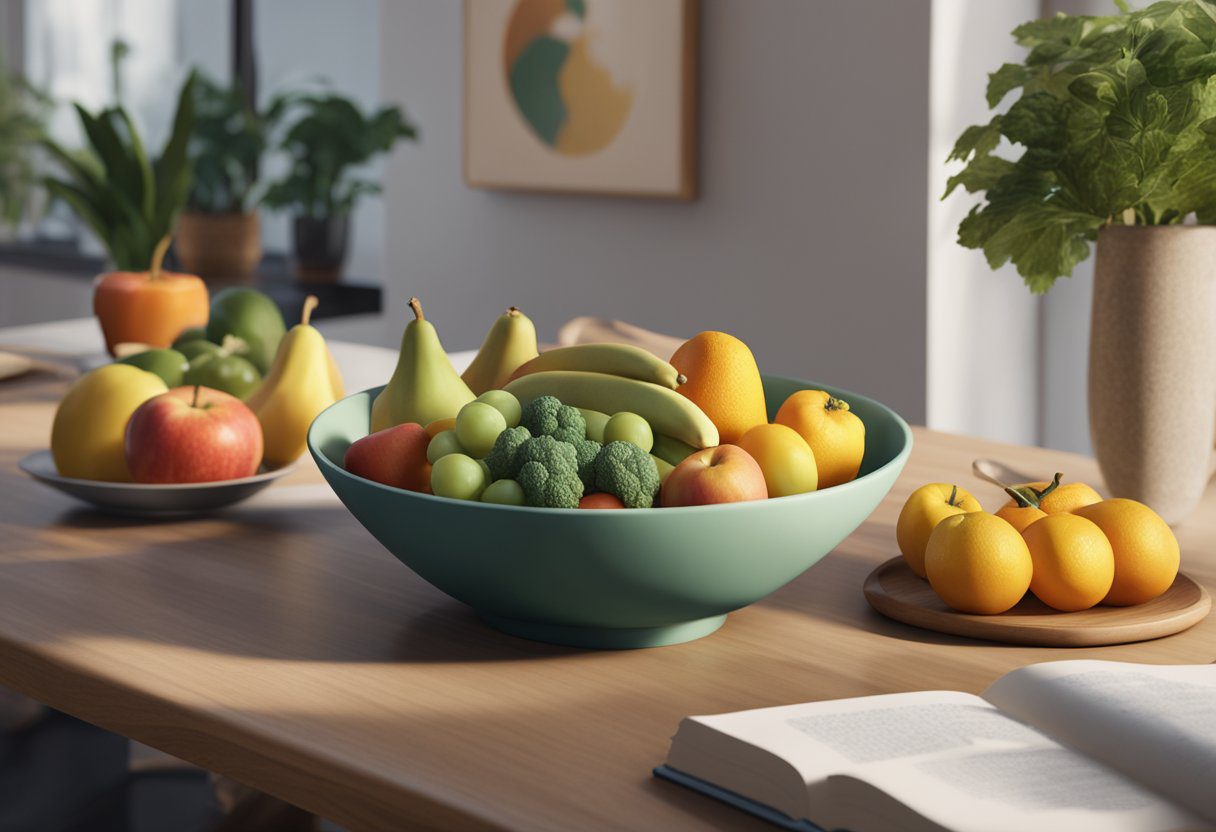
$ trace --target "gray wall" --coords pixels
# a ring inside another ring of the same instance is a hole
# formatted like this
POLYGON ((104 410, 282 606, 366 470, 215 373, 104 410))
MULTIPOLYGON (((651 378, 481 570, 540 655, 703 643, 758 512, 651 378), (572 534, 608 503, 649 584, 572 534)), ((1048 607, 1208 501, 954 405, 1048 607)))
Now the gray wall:
POLYGON ((399 150, 385 168, 387 339, 399 333, 410 294, 419 294, 449 349, 476 347, 494 316, 511 303, 523 307, 548 339, 563 321, 582 313, 614 317, 681 336, 712 328, 732 332, 750 344, 765 371, 818 379, 877 396, 918 422, 925 413, 926 217, 930 0, 875 4, 790 0, 703 0, 701 53, 701 199, 691 204, 585 197, 537 196, 469 189, 461 177, 461 3, 411 0, 381 4, 381 95, 406 106, 422 127, 422 143, 399 150))

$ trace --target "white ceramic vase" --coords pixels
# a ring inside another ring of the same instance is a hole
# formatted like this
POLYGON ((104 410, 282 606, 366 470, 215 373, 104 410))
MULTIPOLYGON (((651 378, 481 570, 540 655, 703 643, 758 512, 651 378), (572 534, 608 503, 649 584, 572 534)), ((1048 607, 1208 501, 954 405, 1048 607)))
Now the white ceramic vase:
POLYGON ((1216 437, 1216 226, 1108 226, 1099 232, 1095 267, 1088 386, 1090 430, 1095 454, 1111 494, 1147 503, 1169 523, 1178 523, 1194 510, 1213 471, 1213 448, 1216 437))

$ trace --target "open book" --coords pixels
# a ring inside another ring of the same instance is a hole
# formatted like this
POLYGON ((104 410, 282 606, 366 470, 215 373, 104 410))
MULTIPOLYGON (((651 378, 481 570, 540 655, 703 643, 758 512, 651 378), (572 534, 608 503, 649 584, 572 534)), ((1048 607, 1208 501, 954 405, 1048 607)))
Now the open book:
POLYGON ((804 704, 683 719, 673 740, 668 759, 654 774, 711 795, 793 830, 983 830, 987 832, 1046 830, 1122 832, 1216 829, 1216 666, 1157 666, 1101 661, 1060 661, 1027 666, 1002 676, 980 696, 953 692, 919 692, 804 704))

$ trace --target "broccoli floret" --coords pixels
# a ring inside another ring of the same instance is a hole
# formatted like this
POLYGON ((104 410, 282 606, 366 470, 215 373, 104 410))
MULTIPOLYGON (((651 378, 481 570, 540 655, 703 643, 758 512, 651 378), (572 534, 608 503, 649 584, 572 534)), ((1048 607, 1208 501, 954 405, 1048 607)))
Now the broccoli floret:
POLYGON ((656 464, 648 453, 632 443, 621 441, 613 441, 605 444, 594 462, 594 489, 614 495, 628 508, 644 508, 652 506, 654 498, 659 489, 660 481, 656 464))
POLYGON ((588 493, 593 490, 594 478, 594 463, 602 447, 602 443, 589 439, 583 439, 573 443, 575 449, 579 475, 584 487, 584 493, 588 493))
POLYGON ((523 490, 526 504, 530 506, 557 508, 576 508, 583 493, 583 484, 578 475, 577 455, 573 445, 559 441, 550 436, 540 436, 526 440, 519 449, 516 459, 520 464, 517 480, 523 490))
POLYGON ((485 460, 493 480, 508 479, 515 478, 522 463, 518 458, 518 452, 521 446, 532 437, 529 431, 520 425, 503 431, 497 438, 491 451, 485 460))
POLYGON ((553 396, 541 396, 528 403, 522 410, 520 425, 526 427, 534 437, 551 436, 558 440, 572 444, 586 438, 586 420, 577 408, 565 405, 553 396))

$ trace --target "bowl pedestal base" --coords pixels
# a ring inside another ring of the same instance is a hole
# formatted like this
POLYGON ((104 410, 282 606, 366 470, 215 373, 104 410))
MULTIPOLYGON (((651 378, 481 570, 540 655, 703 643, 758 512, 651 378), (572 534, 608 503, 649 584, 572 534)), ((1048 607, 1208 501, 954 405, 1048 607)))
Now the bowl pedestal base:
POLYGON ((726 614, 671 625, 649 628, 608 628, 571 626, 532 622, 500 617, 478 611, 479 616, 489 625, 508 634, 532 640, 568 646, 598 649, 624 649, 654 647, 678 644, 698 639, 715 632, 726 621, 726 614))

